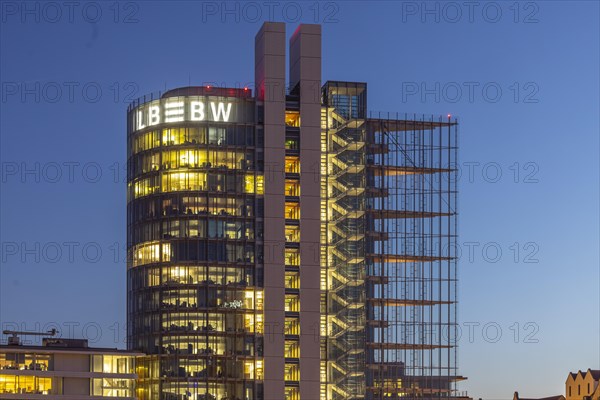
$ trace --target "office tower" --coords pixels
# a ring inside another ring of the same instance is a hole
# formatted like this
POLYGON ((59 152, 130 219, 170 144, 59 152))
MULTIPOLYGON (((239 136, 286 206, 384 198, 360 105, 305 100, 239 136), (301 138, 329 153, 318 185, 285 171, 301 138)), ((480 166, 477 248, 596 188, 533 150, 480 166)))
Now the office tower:
POLYGON ((128 346, 149 354, 142 362, 139 396, 145 399, 367 399, 408 397, 451 397, 456 378, 456 266, 454 244, 456 240, 456 183, 452 166, 456 157, 456 123, 446 119, 367 116, 367 86, 363 83, 321 81, 321 26, 301 24, 289 40, 289 72, 286 76, 286 35, 283 23, 265 23, 255 38, 255 88, 183 87, 133 101, 128 111, 128 346))

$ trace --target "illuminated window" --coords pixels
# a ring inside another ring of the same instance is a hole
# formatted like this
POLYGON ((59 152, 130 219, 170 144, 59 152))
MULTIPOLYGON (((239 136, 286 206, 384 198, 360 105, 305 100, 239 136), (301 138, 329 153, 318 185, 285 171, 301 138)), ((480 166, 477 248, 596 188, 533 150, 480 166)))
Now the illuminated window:
POLYGON ((198 156, 198 152, 193 150, 183 150, 185 151, 178 152, 179 158, 179 165, 183 167, 198 167, 200 162, 202 161, 198 156))
POLYGON ((242 302, 243 304, 243 308, 250 309, 254 309, 254 304, 255 294, 253 290, 247 290, 243 292, 244 294, 242 302))
POLYGON ((244 189, 246 193, 255 193, 259 195, 264 194, 264 178, 261 174, 256 176, 252 174, 248 174, 245 178, 245 184, 244 189))
POLYGON ((300 173, 300 162, 299 157, 295 156, 286 156, 285 159, 285 172, 288 173, 300 173))
POLYGON ((285 249, 285 253, 284 256, 285 260, 285 264, 291 266, 300 266, 300 255, 298 250, 296 249, 285 249))
POLYGON ((294 317, 285 317, 284 328, 284 334, 289 335, 299 335, 300 333, 300 323, 298 318, 294 317))
POLYGON ((263 361, 261 360, 257 360, 256 363, 256 379, 258 380, 262 380, 263 378, 263 361))
POLYGON ((327 363, 323 361, 321 361, 320 366, 320 380, 322 383, 327 381, 327 363))
POLYGON ((285 387, 285 400, 300 400, 300 397, 299 388, 295 387, 285 387))
POLYGON ((48 371, 50 363, 51 356, 46 354, 26 353, 2 353, 0 356, 0 369, 21 370, 27 370, 48 371))
POLYGON ((286 340, 285 342, 284 357, 287 358, 299 358, 300 356, 300 346, 298 341, 290 340, 286 340))
POLYGON ((169 267, 164 267, 160 269, 156 268, 156 269, 149 270, 148 275, 153 274, 149 278, 153 284, 151 286, 157 285, 162 283, 163 285, 196 284, 205 279, 207 267, 195 266, 173 266, 169 267), (155 277, 155 275, 160 275, 160 277, 155 277))
MULTIPOLYGON (((300 226, 286 225, 285 230, 285 238, 286 242, 300 242, 300 226)), ((287 213, 286 211, 286 215, 287 217, 287 213)))
POLYGON ((248 361, 244 362, 244 378, 247 379, 254 379, 255 371, 255 366, 253 361, 248 361))
POLYGON ((285 306, 284 308, 286 312, 299 312, 300 310, 300 299, 298 295, 285 294, 285 306))
POLYGON ((241 169, 246 170, 248 167, 253 165, 253 156, 251 153, 247 153, 219 150, 210 150, 207 154, 207 159, 200 165, 203 167, 226 169, 241 169))
POLYGON ((288 196, 300 196, 300 182, 297 180, 286 179, 285 184, 285 195, 288 196))
POLYGON ((173 173, 164 173, 162 176, 162 191, 167 192, 187 190, 203 190, 206 186, 206 173, 190 172, 177 172, 173 173))
POLYGON ((185 128, 174 128, 170 129, 164 129, 162 132, 162 141, 164 146, 177 145, 182 144, 186 142, 186 135, 185 128))
POLYGON ((105 378, 103 379, 92 379, 92 395, 94 396, 113 397, 126 398, 132 396, 134 383, 132 379, 105 378))
MULTIPOLYGON (((137 198, 159 192, 159 187, 158 182, 155 177, 149 177, 151 178, 142 179, 135 182, 133 186, 134 188, 134 198, 137 198)), ((131 182, 129 185, 131 189, 131 182)))
POLYGON ((256 310, 261 311, 263 310, 263 292, 259 290, 257 290, 255 294, 256 296, 256 310))
POLYGON ((207 162, 208 156, 206 150, 191 149, 179 150, 163 151, 161 156, 162 158, 162 169, 171 169, 183 167, 195 168, 202 167, 208 167, 207 162))
POLYGON ((141 244, 134 247, 132 260, 133 266, 136 266, 164 261, 165 262, 170 261, 172 255, 171 252, 171 247, 170 243, 163 243, 156 242, 152 243, 141 244))
POLYGON ((252 314, 244 314, 244 327, 247 332, 254 333, 263 333, 263 318, 262 314, 257 314, 256 316, 252 314))
POLYGON ((256 178, 256 194, 262 195, 263 193, 264 195, 264 178, 262 175, 258 175, 256 178))
POLYGON ((255 333, 260 333, 262 334, 264 330, 263 317, 263 315, 261 314, 257 314, 256 317, 255 333))
POLYGON ((108 355, 93 355, 92 360, 92 372, 113 373, 119 373, 124 374, 129 373, 133 373, 135 368, 134 359, 128 356, 108 355))
POLYGON ((296 289, 300 289, 300 277, 298 272, 286 271, 285 274, 285 288, 296 289))
POLYGON ((298 364, 290 364, 286 363, 285 365, 284 376, 284 380, 287 381, 300 381, 300 369, 298 364))
MULTIPOLYGON (((162 142, 163 146, 168 146, 184 144, 206 144, 206 128, 202 127, 189 127, 187 128, 171 128, 162 130, 162 142)), ((157 140, 158 138, 158 132, 154 132, 156 135, 157 140)))
POLYGON ((300 219, 300 205, 297 203, 290 202, 286 202, 285 205, 285 218, 288 219, 296 219, 294 220, 300 219))
POLYGON ((287 126, 296 127, 300 127, 300 113, 297 111, 286 111, 285 114, 285 123, 287 126))
POLYGON ((42 394, 47 395, 52 393, 52 378, 44 378, 32 376, 16 375, 4 375, 0 374, 0 393, 15 394, 42 394))

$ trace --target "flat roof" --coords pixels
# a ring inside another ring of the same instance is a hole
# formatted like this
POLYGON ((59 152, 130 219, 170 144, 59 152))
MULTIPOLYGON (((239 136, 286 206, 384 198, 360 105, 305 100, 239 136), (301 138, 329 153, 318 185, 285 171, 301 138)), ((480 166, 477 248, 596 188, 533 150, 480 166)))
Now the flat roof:
POLYGON ((141 352, 114 348, 88 347, 73 347, 51 346, 27 345, 0 345, 0 353, 18 353, 34 351, 38 353, 69 353, 92 354, 130 355, 133 356, 142 356, 146 354, 141 352))

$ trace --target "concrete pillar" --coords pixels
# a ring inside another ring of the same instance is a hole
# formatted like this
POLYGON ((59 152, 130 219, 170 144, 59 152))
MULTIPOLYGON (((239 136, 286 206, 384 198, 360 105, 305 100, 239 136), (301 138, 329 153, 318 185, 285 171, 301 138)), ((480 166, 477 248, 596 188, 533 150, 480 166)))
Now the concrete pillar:
POLYGON ((321 128, 321 25, 306 24, 299 26, 290 40, 290 87, 300 86, 300 184, 301 188, 300 203, 300 227, 301 231, 300 252, 300 331, 300 396, 301 400, 319 400, 320 382, 320 345, 319 341, 320 323, 320 169, 321 144, 320 142, 321 128))
POLYGON ((265 167, 264 206, 264 241, 265 245, 264 262, 264 324, 265 328, 264 347, 264 400, 280 400, 284 398, 284 336, 283 331, 285 319, 285 276, 284 259, 285 237, 285 221, 284 217, 285 203, 284 187, 285 179, 284 169, 285 153, 285 95, 286 91, 285 64, 285 49, 286 45, 285 24, 266 22, 255 37, 255 76, 257 100, 264 102, 264 163, 265 167))

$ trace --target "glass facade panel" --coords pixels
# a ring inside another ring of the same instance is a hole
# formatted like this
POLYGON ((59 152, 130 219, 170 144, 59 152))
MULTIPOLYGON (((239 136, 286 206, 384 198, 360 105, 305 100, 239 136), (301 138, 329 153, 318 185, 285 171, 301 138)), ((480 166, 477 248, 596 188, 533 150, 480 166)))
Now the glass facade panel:
POLYGON ((287 110, 285 113, 285 122, 286 126, 295 127, 300 127, 300 113, 297 111, 291 111, 287 110))
POLYGON ((46 378, 34 376, 14 375, 10 375, 0 374, 0 394, 38 394, 47 395, 52 393, 52 378, 46 378))
POLYGON ((4 353, 0 353, 0 370, 24 370, 45 371, 52 370, 52 359, 51 355, 45 354, 14 352, 8 352, 4 353))
POLYGON ((290 249, 286 248, 285 251, 284 258, 285 256, 285 265, 290 266, 300 266, 300 254, 298 250, 299 249, 290 249))
POLYGON ((285 236, 286 242, 300 242, 300 227, 298 226, 288 225, 290 226, 286 226, 285 231, 285 236))
POLYGON ((286 156, 285 159, 285 171, 286 173, 290 173, 299 174, 300 172, 300 161, 298 156, 286 156))
POLYGON ((122 397, 120 398, 133 397, 134 392, 133 389, 134 385, 134 381, 130 379, 103 378, 101 379, 92 379, 92 395, 96 396, 113 397, 122 397))
POLYGON ((291 289, 300 289, 300 276, 299 272, 295 271, 286 271, 285 274, 285 287, 291 289))
POLYGON ((294 363, 295 364, 286 363, 285 365, 285 369, 284 378, 286 382, 295 381, 300 381, 300 370, 299 365, 294 363))
POLYGON ((286 179, 285 184, 285 195, 287 196, 296 197, 300 196, 300 183, 298 180, 286 179))
MULTIPOLYGON (((262 220, 257 218, 261 213, 264 179, 261 171, 262 149, 255 148, 254 101, 243 97, 217 97, 189 96, 178 93, 177 97, 168 96, 152 102, 134 104, 129 112, 128 200, 128 346, 148 354, 138 365, 143 376, 137 394, 140 399, 256 399, 262 386, 263 365, 262 361, 264 325, 262 279, 262 220)), ((94 382, 97 393, 118 393, 120 382, 94 382)))
POLYGON ((299 319, 295 317, 285 317, 284 334, 287 335, 300 335, 300 326, 299 319))
POLYGON ((296 202, 286 202, 285 205, 285 218, 287 219, 291 219, 296 220, 300 219, 300 204, 296 202))
POLYGON ((285 400, 300 400, 300 395, 299 388, 295 387, 286 387, 285 390, 285 400))

